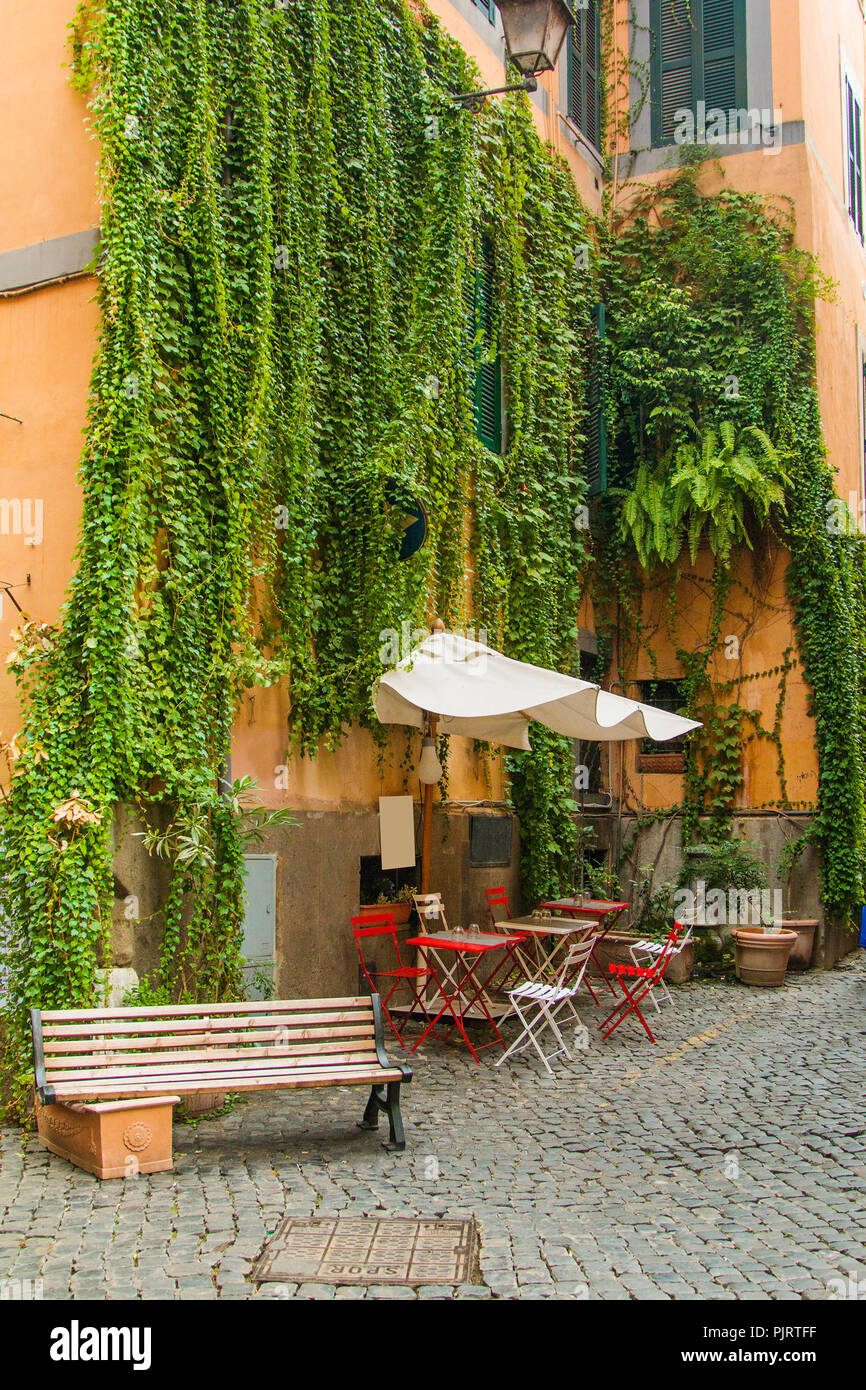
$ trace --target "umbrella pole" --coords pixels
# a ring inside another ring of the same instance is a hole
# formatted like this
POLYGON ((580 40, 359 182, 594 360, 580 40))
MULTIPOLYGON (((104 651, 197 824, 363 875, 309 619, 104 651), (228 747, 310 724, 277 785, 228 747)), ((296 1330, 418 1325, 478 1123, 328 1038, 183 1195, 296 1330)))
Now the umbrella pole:
MULTIPOLYGON (((429 891, 432 827, 432 812, 433 806, 434 784, 427 782, 424 786, 422 833, 421 893, 426 895, 429 891)), ((428 715, 428 733, 435 739, 439 720, 436 716, 428 715)))

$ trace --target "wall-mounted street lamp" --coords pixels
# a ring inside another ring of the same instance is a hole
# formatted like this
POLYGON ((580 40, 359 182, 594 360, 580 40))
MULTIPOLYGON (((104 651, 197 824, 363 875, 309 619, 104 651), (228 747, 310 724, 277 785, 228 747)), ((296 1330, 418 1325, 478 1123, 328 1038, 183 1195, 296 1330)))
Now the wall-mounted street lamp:
POLYGON ((575 16, 566 0, 495 0, 502 19, 508 59, 524 77, 521 83, 496 89, 455 95, 454 100, 471 109, 480 109, 485 97, 515 91, 537 91, 537 74, 554 69, 569 27, 575 22, 575 16))

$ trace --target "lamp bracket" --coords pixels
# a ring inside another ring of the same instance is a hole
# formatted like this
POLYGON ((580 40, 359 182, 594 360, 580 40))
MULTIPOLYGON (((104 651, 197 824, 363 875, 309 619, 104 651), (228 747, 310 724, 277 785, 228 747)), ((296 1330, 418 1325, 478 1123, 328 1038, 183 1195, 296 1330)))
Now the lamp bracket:
POLYGON ((537 77, 529 75, 519 84, 476 92, 456 94, 452 94, 452 102, 474 111, 480 111, 486 98, 496 95, 518 92, 535 92, 538 87, 537 77))

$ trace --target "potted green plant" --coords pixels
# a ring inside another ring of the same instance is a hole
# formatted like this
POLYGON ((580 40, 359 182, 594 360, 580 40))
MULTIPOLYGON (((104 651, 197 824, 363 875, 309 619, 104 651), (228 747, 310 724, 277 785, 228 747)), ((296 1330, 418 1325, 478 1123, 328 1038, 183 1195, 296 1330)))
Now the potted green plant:
MULTIPOLYGON (((650 864, 639 868, 631 887, 623 887, 616 873, 607 866, 587 865, 587 872, 593 896, 599 899, 617 900, 630 899, 632 904, 630 925, 626 931, 609 931, 597 949, 597 959, 604 969, 611 963, 632 964, 631 947, 641 938, 663 942, 668 936, 675 922, 673 881, 665 881, 653 890, 654 867, 650 864)), ((692 977, 695 961, 695 944, 691 939, 670 961, 665 975, 668 982, 674 984, 686 983, 692 977)))
POLYGON ((408 884, 390 893, 381 892, 374 904, 361 904, 361 915, 387 911, 392 913, 395 925, 408 923, 411 917, 413 896, 419 891, 415 884, 408 884))
MULTIPOLYGON (((763 864, 747 843, 732 836, 721 841, 690 845, 684 848, 684 860, 677 879, 677 898, 681 900, 686 889, 690 912, 694 912, 698 959, 702 964, 727 968, 733 963, 734 946, 733 929, 740 926, 761 928, 768 905, 766 872, 763 864), (746 905, 749 911, 743 921, 743 910, 746 905)), ((678 913, 685 913, 685 909, 678 904, 678 913)))

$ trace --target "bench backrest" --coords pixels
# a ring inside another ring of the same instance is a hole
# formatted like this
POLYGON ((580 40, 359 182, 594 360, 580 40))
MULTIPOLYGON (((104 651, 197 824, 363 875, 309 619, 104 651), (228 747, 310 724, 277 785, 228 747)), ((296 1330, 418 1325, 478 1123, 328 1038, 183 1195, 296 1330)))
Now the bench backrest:
MULTIPOLYGON (((349 1066, 386 1064, 379 995, 346 998, 161 1006, 142 1006, 95 1010, 31 1011, 37 1089, 43 1102, 50 1102, 54 1086, 75 1084, 83 1095, 99 1095, 100 1085, 114 1086, 141 1078, 144 1089, 170 1088, 171 1078, 202 1078, 204 1091, 209 1073, 259 1073, 313 1068, 325 1071, 349 1066)), ((229 1084, 214 1089, 231 1090, 229 1084)))

